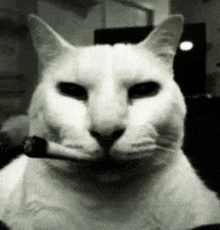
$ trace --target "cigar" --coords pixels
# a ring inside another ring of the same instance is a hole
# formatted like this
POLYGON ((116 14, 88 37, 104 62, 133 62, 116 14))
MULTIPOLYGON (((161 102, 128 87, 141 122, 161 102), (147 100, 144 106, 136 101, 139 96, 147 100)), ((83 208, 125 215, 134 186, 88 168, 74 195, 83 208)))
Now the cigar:
POLYGON ((41 137, 35 136, 31 137, 26 137, 23 142, 23 153, 27 156, 33 158, 44 158, 59 159, 75 161, 83 161, 88 162, 93 161, 97 161, 98 156, 92 156, 84 154, 79 150, 63 146, 57 143, 51 141, 47 141, 47 140, 41 137))

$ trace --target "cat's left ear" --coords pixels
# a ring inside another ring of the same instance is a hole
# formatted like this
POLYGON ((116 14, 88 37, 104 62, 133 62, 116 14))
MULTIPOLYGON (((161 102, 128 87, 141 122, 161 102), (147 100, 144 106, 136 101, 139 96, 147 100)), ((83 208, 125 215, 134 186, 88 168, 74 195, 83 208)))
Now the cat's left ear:
POLYGON ((182 15, 173 15, 169 17, 155 28, 146 39, 138 44, 138 46, 143 46, 148 49, 155 53, 165 61, 168 62, 173 62, 173 58, 176 52, 177 47, 179 43, 180 38, 182 34, 183 28, 183 24, 184 20, 182 15))
POLYGON ((72 46, 66 41, 57 33, 45 22, 40 18, 36 15, 30 14, 28 18, 28 22, 31 35, 34 45, 34 46, 43 65, 43 66, 47 66, 48 62, 52 62, 55 58, 57 58, 65 52, 66 48, 72 46))

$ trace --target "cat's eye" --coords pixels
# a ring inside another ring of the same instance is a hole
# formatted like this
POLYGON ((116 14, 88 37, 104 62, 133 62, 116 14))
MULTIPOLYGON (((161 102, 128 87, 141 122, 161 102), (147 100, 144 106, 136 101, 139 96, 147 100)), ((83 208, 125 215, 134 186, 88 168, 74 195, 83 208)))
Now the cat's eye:
POLYGON ((160 85, 156 82, 150 81, 151 82, 146 82, 137 84, 133 86, 129 89, 129 98, 132 99, 138 99, 146 97, 150 97, 154 96, 158 93, 160 89, 160 85))
POLYGON ((63 94, 63 95, 75 98, 78 100, 87 100, 88 97, 87 92, 83 87, 77 84, 64 82, 59 82, 57 85, 57 87, 61 94, 63 94))

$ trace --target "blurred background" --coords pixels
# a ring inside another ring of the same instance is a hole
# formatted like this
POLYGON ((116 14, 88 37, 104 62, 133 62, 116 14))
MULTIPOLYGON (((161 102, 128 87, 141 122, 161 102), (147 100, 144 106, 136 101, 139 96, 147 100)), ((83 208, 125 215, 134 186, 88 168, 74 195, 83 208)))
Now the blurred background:
POLYGON ((27 25, 27 14, 32 13, 37 14, 73 45, 90 45, 96 43, 137 42, 144 38, 154 26, 171 14, 183 14, 185 18, 184 32, 180 42, 174 64, 175 77, 186 98, 188 113, 186 121, 186 134, 184 148, 191 161, 204 179, 208 181, 208 185, 216 191, 220 191, 220 148, 220 31, 220 0, 96 0, 0 0, 0 125, 11 116, 26 113, 31 96, 36 85, 39 80, 37 76, 38 68, 36 53, 33 48, 27 25))
POLYGON ((27 25, 27 13, 33 13, 38 15, 44 20, 66 39, 71 43, 75 45, 90 45, 96 43, 113 43, 122 41, 131 42, 137 42, 144 38, 150 31, 153 25, 157 24, 170 14, 180 13, 184 15, 186 26, 180 44, 175 61, 175 70, 176 78, 185 96, 191 96, 206 95, 215 97, 220 95, 220 0, 187 0, 183 1, 179 0, 6 0, 0 2, 0 112, 0 124, 10 115, 26 112, 29 103, 30 97, 38 81, 37 76, 37 61, 35 52, 32 45, 27 25))

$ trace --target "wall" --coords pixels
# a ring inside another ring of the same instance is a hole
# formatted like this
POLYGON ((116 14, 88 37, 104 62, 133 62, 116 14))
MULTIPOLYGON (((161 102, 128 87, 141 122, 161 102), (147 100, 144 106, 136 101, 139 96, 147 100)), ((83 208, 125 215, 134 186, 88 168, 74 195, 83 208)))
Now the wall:
POLYGON ((106 1, 104 5, 105 9, 105 20, 104 27, 107 28, 115 28, 126 27, 145 26, 147 23, 147 16, 146 11, 133 7, 129 7, 119 2, 110 1, 106 1))
MULTIPOLYGON (((28 107, 32 92, 36 84, 37 76, 37 64, 36 57, 31 40, 29 35, 28 30, 24 33, 14 32, 10 32, 10 28, 6 33, 3 26, 1 27, 0 46, 1 53, 0 60, 0 79, 1 83, 0 98, 0 124, 6 118, 11 115, 19 113, 25 113, 28 107), (25 91, 23 94, 17 93, 20 89, 25 91), (23 75, 23 80, 20 80, 19 75, 23 75), (5 92, 7 88, 8 92, 5 92), (8 93, 10 90, 11 94, 8 93)), ((36 3, 32 0, 8 0, 6 1, 0 1, 0 18, 3 20, 7 19, 14 23, 14 27, 15 29, 21 26, 27 26, 26 14, 30 12, 37 12, 36 3)))
POLYGON ((154 7, 155 13, 155 17, 154 24, 157 24, 164 20, 170 13, 170 0, 158 0, 156 1, 155 2, 155 9, 154 7))
MULTIPOLYGON (((60 0, 60 4, 56 4, 59 2, 56 0, 38 0, 38 14, 59 33, 70 42, 75 45, 92 45, 94 40, 93 36, 94 30, 100 28, 122 27, 135 26, 146 26, 146 15, 144 11, 139 9, 132 8, 113 0, 100 0, 96 2, 99 4, 86 8, 88 9, 79 9, 76 11, 77 7, 72 4, 68 9, 60 0)), ((135 3, 143 7, 147 7, 151 9, 155 10, 155 19, 154 21, 156 24, 168 16, 169 12, 170 5, 169 0, 136 0, 135 3)))
POLYGON ((9 0, 5 1, 0 1, 0 8, 15 9, 16 9, 16 0, 9 0))
POLYGON ((88 45, 93 43, 93 33, 94 29, 102 27, 102 6, 99 4, 88 9, 88 13, 86 9, 78 9, 78 12, 75 11, 74 6, 67 9, 64 5, 60 4, 51 3, 50 1, 44 1, 38 0, 38 15, 43 19, 55 30, 71 43, 75 45, 88 45))

